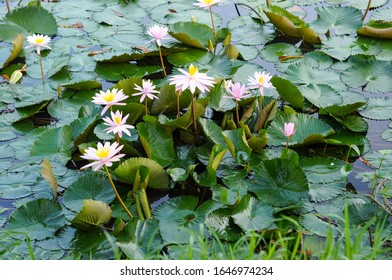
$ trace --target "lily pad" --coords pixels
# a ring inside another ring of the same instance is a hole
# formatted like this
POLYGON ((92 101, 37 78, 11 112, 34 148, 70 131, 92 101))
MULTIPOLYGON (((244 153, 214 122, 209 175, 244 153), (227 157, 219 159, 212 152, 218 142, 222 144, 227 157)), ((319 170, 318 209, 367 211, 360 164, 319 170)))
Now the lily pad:
POLYGON ((211 212, 216 209, 217 205, 211 200, 205 202, 198 206, 198 198, 191 196, 180 196, 182 197, 172 198, 161 204, 161 205, 154 209, 153 214, 159 221, 159 227, 163 240, 168 243, 172 243, 176 244, 188 242, 189 236, 189 231, 198 231, 200 226, 211 212))
POLYGON ((206 49, 209 45, 209 41, 215 41, 214 35, 212 30, 209 26, 205 25, 195 22, 178 22, 169 26, 169 34, 173 37, 187 45, 202 49, 206 49))
POLYGON ((55 18, 48 11, 41 7, 35 6, 26 6, 14 10, 10 13, 8 13, 0 23, 0 37, 4 40, 12 40, 16 34, 22 34, 25 36, 33 34, 45 34, 50 36, 57 34, 57 24, 55 18))
POLYGON ((279 207, 282 207, 296 204, 302 200, 307 199, 309 194, 309 188, 307 179, 305 174, 299 166, 289 160, 275 159, 262 161, 258 166, 253 168, 254 172, 253 178, 247 181, 249 186, 248 190, 256 194, 260 201, 268 205, 279 207))
POLYGON ((81 210, 72 221, 72 224, 81 229, 86 230, 106 224, 111 218, 112 209, 108 205, 102 201, 98 201, 90 199, 83 200, 83 207, 81 210))
POLYGON ((74 182, 65 190, 63 198, 63 203, 65 207, 72 211, 76 213, 80 212, 83 206, 84 200, 91 200, 102 201, 108 204, 112 202, 115 196, 108 179, 104 176, 95 173, 91 173, 83 176, 74 182))
POLYGON ((388 97, 370 97, 366 106, 358 112, 363 116, 363 117, 376 120, 388 120, 392 118, 392 98, 388 97))
POLYGON ((286 123, 293 122, 295 125, 295 131, 294 135, 290 138, 289 145, 298 144, 305 144, 318 143, 323 142, 323 138, 333 133, 334 133, 333 129, 327 124, 321 120, 312 117, 308 115, 302 114, 295 115, 276 117, 266 131, 268 131, 269 144, 274 146, 283 145, 286 143, 287 139, 283 132, 284 124, 286 123))
POLYGON ((241 201, 233 211, 232 217, 235 223, 241 227, 245 232, 254 230, 257 231, 264 230, 272 226, 275 219, 273 215, 274 211, 275 211, 273 207, 266 205, 254 198, 248 195, 241 199, 241 201))
POLYGON ((41 240, 52 237, 61 227, 65 226, 65 219, 60 204, 56 201, 44 199, 37 199, 39 200, 30 201, 13 212, 7 224, 7 229, 18 232, 17 237, 23 239, 27 236, 32 240, 41 240))

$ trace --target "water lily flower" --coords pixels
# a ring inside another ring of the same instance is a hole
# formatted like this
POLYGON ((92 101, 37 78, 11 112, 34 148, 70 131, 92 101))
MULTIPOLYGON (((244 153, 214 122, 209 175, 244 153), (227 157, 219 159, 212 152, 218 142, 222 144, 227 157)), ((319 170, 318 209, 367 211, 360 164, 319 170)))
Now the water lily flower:
POLYGON ((36 47, 36 51, 39 56, 40 54, 41 47, 49 49, 52 49, 47 45, 51 42, 51 38, 49 36, 45 35, 37 34, 33 34, 32 36, 28 36, 27 39, 29 45, 24 48, 27 48, 36 47))
POLYGON ((197 0, 197 3, 192 4, 201 8, 208 9, 213 6, 218 5, 220 3, 224 1, 225 0, 197 0))
POLYGON ((194 94, 197 87, 203 94, 205 91, 209 92, 209 87, 213 86, 215 82, 214 79, 208 76, 204 73, 200 73, 197 67, 195 67, 192 63, 189 67, 188 72, 182 69, 177 69, 183 74, 175 75, 170 79, 170 85, 175 85, 177 90, 181 88, 181 92, 189 88, 192 94, 194 94))
POLYGON ((237 125, 238 127, 240 123, 239 114, 239 101, 243 98, 251 97, 253 95, 249 94, 245 94, 247 93, 247 89, 245 85, 242 85, 238 82, 237 81, 234 85, 233 83, 230 79, 226 84, 225 89, 232 95, 230 96, 224 96, 222 97, 228 98, 232 98, 236 100, 236 115, 237 125))
POLYGON ((249 77, 248 80, 248 87, 251 89, 256 89, 258 88, 260 93, 259 102, 259 130, 261 130, 262 126, 262 105, 264 92, 264 88, 274 88, 271 82, 270 81, 272 77, 269 73, 265 73, 264 71, 261 73, 256 71, 253 77, 249 77))
POLYGON ((140 91, 131 95, 134 96, 136 96, 141 95, 140 102, 141 103, 143 102, 146 97, 147 97, 152 100, 155 98, 156 99, 160 99, 153 93, 159 93, 159 91, 155 90, 156 86, 149 80, 144 80, 143 78, 142 83, 142 87, 138 86, 140 85, 135 84, 135 90, 140 91))
POLYGON ((97 92, 94 97, 92 102, 99 105, 105 105, 101 113, 101 115, 105 114, 105 113, 111 106, 116 105, 126 105, 126 103, 119 102, 128 98, 128 96, 124 94, 122 89, 118 90, 117 88, 113 88, 112 90, 107 90, 106 92, 101 90, 98 94, 97 92))
POLYGON ((131 136, 131 132, 127 129, 132 129, 135 127, 134 126, 126 124, 126 121, 129 116, 129 114, 128 114, 123 117, 122 118, 122 113, 118 109, 115 113, 111 112, 111 118, 107 117, 104 118, 105 125, 110 126, 104 130, 105 132, 110 133, 118 134, 118 135, 121 139, 122 135, 122 132, 126 133, 129 136, 131 136))
POLYGON ((153 25, 148 29, 147 34, 154 38, 151 41, 155 40, 158 46, 161 46, 161 40, 168 39, 166 37, 168 33, 168 28, 163 26, 155 25, 153 25))
POLYGON ((226 87, 227 92, 231 94, 231 96, 224 96, 222 97, 228 98, 232 98, 238 101, 239 101, 244 98, 247 98, 252 96, 252 94, 246 94, 248 89, 247 89, 245 85, 242 85, 238 82, 237 81, 234 85, 233 83, 230 79, 226 84, 225 89, 226 87))
POLYGON ((291 122, 287 123, 285 123, 284 126, 284 131, 282 131, 283 133, 287 138, 286 145, 286 149, 288 148, 288 144, 291 137, 294 135, 295 131, 295 124, 291 122))
POLYGON ((119 146, 117 142, 110 144, 110 142, 106 142, 105 144, 99 143, 97 145, 97 149, 90 147, 86 149, 84 154, 80 157, 92 161, 94 161, 80 168, 85 169, 92 167, 94 172, 99 169, 104 165, 109 167, 112 166, 113 162, 119 161, 125 154, 118 154, 123 147, 123 145, 119 146))
POLYGON ((262 95, 264 94, 263 89, 266 88, 274 88, 271 82, 270 81, 273 76, 272 77, 269 73, 265 73, 265 71, 261 72, 263 73, 257 72, 255 72, 253 77, 249 77, 248 82, 249 80, 248 87, 251 89, 260 89, 260 94, 262 95))

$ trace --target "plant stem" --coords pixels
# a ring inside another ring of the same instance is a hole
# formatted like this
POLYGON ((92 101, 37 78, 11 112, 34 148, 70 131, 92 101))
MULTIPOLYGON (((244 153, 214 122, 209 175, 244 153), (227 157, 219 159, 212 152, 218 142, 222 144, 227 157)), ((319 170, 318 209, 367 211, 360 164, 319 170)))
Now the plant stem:
POLYGON ((195 114, 194 99, 194 94, 192 94, 191 105, 191 112, 194 126, 194 130, 196 137, 196 142, 199 143, 199 138, 197 128, 196 118, 195 114))
POLYGON ((286 145, 285 149, 286 148, 287 150, 289 142, 290 138, 290 137, 291 136, 287 137, 286 145))
POLYGON ((8 12, 9 14, 11 11, 10 5, 8 0, 6 0, 6 4, 8 12))
POLYGON ((165 70, 164 61, 163 63, 163 58, 160 46, 158 46, 158 49, 160 57, 161 64, 165 78, 167 75, 167 74, 165 70))
POLYGON ((145 98, 145 115, 148 115, 148 98, 145 98))
POLYGON ((209 7, 210 15, 212 24, 212 28, 214 33, 214 35, 216 42, 218 41, 217 37, 217 33, 216 32, 214 20, 212 12, 212 7, 209 7))
POLYGON ((120 203, 128 215, 132 220, 133 216, 124 203, 119 194, 114 184, 108 169, 106 165, 104 165, 106 173, 107 173, 108 177, 109 180, 115 194, 120 203))
POLYGON ((41 75, 43 85, 44 83, 44 73, 43 69, 42 58, 41 54, 39 54, 39 60, 41 75))
POLYGON ((366 10, 361 20, 364 21, 369 11, 371 4, 372 0, 369 0, 368 3, 366 10))
POLYGON ((180 117, 180 96, 181 94, 179 90, 177 94, 176 93, 177 97, 177 118, 180 117))
POLYGON ((262 107, 263 98, 262 90, 263 90, 261 87, 260 91, 259 104, 259 132, 262 128, 262 112, 263 106, 262 107))
POLYGON ((240 127, 239 112, 239 104, 237 99, 236 101, 236 115, 237 125, 238 129, 240 127))

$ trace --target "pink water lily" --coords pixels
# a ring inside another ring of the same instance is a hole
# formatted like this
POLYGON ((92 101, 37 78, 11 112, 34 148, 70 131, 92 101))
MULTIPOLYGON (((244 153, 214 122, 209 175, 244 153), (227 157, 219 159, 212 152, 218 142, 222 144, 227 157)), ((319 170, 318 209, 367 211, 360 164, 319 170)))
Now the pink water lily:
POLYGON ((295 131, 295 124, 291 122, 289 123, 285 123, 284 126, 284 135, 287 137, 292 137, 290 136, 294 135, 295 131))
POLYGON ((106 92, 101 90, 97 93, 95 95, 92 102, 99 105, 105 105, 100 115, 104 115, 107 110, 112 106, 117 105, 126 105, 126 103, 119 102, 128 98, 128 96, 124 94, 122 89, 118 90, 117 88, 113 88, 112 90, 107 90, 106 92))
POLYGON ((157 87, 149 80, 142 80, 142 87, 136 84, 134 89, 138 91, 137 93, 132 94, 132 96, 136 96, 141 95, 140 102, 142 103, 146 97, 152 100, 155 98, 156 99, 160 99, 153 93, 159 93, 159 91, 154 89, 157 87))
POLYGON ((154 25, 148 29, 147 34, 154 38, 151 40, 155 40, 158 46, 161 46, 161 40, 168 39, 166 36, 168 35, 168 28, 164 26, 154 25))
POLYGON ((230 93, 231 96, 222 96, 225 98, 232 98, 238 101, 239 101, 244 98, 247 98, 252 96, 252 94, 246 94, 248 90, 245 85, 242 85, 238 82, 234 83, 230 80, 227 82, 225 87, 227 92, 230 93))
POLYGON ((128 114, 123 117, 122 118, 122 113, 118 109, 115 113, 111 112, 111 118, 107 117, 106 116, 103 120, 105 125, 110 126, 104 130, 105 132, 110 133, 118 134, 118 135, 121 139, 122 135, 122 132, 126 133, 129 136, 131 136, 131 132, 127 129, 131 129, 135 128, 134 126, 126 124, 126 120, 128 119, 129 115, 130 114, 128 114))
POLYGON ((119 161, 125 154, 118 154, 123 147, 123 145, 119 146, 117 142, 110 144, 110 142, 106 142, 103 146, 102 143, 98 143, 96 149, 92 147, 87 148, 81 158, 89 160, 94 161, 82 167, 81 169, 86 169, 92 166, 94 172, 100 169, 103 165, 110 167, 115 162, 119 161))

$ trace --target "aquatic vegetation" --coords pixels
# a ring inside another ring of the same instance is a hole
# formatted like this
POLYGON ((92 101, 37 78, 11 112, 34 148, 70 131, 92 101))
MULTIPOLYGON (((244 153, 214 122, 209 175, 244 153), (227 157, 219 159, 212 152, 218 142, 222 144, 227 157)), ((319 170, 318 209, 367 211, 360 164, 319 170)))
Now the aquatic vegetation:
POLYGON ((392 104, 392 43, 389 39, 392 1, 322 1, 314 0, 280 1, 206 1, 116 1, 69 0, 49 3, 36 1, 0 10, 0 255, 2 259, 341 259, 391 259, 391 224, 392 104), (39 55, 28 55, 28 48, 34 48, 39 55), (314 19, 305 15, 313 12, 314 19))

